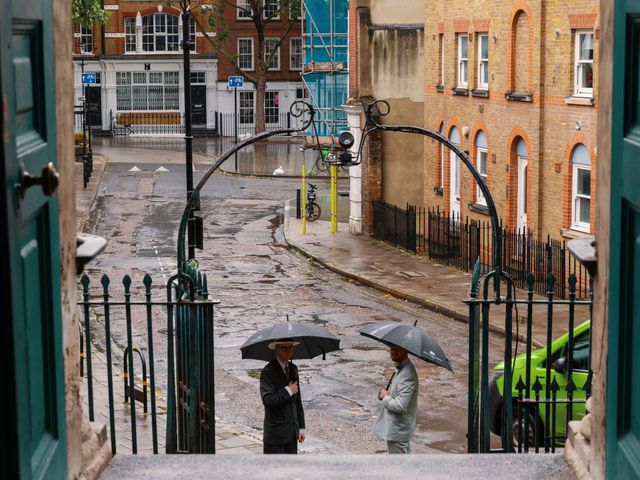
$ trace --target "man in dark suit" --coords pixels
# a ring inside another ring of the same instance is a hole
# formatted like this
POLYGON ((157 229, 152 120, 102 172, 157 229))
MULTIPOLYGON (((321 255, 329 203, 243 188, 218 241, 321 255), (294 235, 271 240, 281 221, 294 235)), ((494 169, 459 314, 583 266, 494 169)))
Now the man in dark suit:
POLYGON ((264 454, 281 453, 297 454, 298 441, 303 442, 305 438, 305 424, 303 407, 299 390, 298 371, 296 365, 291 362, 294 347, 300 343, 290 339, 283 339, 269 343, 268 347, 275 352, 275 358, 262 369, 260 380, 260 392, 265 411, 263 439, 264 454))

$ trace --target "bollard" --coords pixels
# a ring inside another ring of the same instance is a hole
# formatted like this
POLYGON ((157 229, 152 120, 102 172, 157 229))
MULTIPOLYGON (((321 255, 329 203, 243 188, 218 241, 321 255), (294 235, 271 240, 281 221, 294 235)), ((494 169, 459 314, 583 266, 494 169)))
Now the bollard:
POLYGON ((301 208, 301 189, 297 187, 296 192, 296 219, 300 219, 302 215, 301 208))

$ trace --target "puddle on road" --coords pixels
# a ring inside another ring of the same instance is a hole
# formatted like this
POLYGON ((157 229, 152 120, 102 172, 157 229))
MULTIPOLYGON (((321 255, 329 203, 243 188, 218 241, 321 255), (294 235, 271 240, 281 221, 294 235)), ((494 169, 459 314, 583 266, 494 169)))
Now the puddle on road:
POLYGON ((311 320, 312 323, 317 324, 323 326, 329 323, 327 322, 329 321, 321 319, 318 314, 313 314, 311 320))

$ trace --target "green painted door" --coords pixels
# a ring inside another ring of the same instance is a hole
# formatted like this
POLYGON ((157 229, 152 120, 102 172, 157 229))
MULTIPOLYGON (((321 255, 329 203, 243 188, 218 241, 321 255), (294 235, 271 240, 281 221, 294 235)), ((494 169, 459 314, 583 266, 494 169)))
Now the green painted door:
POLYGON ((8 404, 2 412, 3 444, 0 476, 4 478, 64 479, 67 475, 67 462, 62 333, 59 240, 55 166, 57 162, 56 155, 55 88, 52 9, 52 0, 4 0, 0 23, 0 80, 2 113, 1 117, 0 214, 0 275, 2 284, 1 303, 0 357, 3 362, 3 403, 8 404))
POLYGON ((640 0, 616 0, 615 5, 614 32, 614 82, 612 112, 611 209, 609 311, 609 333, 607 378, 606 431, 606 458, 607 478, 640 478, 640 250, 640 0))

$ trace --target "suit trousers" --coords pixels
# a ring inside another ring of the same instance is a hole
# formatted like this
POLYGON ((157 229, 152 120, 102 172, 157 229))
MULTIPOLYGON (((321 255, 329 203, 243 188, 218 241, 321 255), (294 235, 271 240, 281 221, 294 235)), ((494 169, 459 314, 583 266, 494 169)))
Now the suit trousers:
POLYGON ((394 441, 387 441, 388 454, 411 454, 410 444, 409 440, 405 442, 394 441))
POLYGON ((291 442, 283 444, 278 445, 263 443, 263 454, 297 454, 297 443, 298 445, 297 437, 294 437, 291 442))

